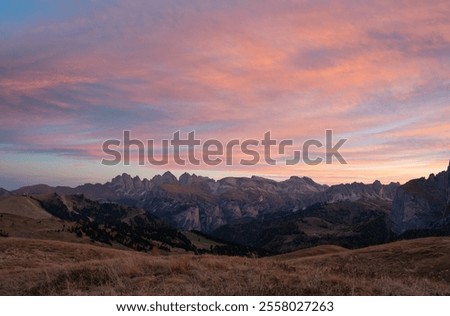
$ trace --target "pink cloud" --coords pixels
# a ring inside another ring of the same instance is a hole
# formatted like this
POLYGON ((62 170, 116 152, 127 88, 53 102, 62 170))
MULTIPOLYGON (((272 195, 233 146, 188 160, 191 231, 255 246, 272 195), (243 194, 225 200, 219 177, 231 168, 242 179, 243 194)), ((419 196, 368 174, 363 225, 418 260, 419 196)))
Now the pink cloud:
MULTIPOLYGON (((292 138, 299 141, 323 136, 325 129, 332 129, 339 135, 349 137, 347 153, 355 166, 367 166, 364 176, 368 179, 383 172, 395 175, 397 168, 388 164, 378 173, 369 170, 375 162, 406 162, 405 157, 419 165, 420 159, 432 159, 430 151, 442 152, 439 157, 445 160, 449 150, 448 82, 450 45, 448 5, 445 1, 425 2, 378 1, 369 3, 329 2, 253 1, 238 3, 204 2, 182 6, 173 2, 153 3, 135 1, 121 2, 65 20, 38 24, 31 28, 25 27, 0 43, 0 68, 6 75, 0 77, 0 127, 15 135, 10 142, 13 147, 79 153, 98 160, 101 143, 107 138, 119 137, 122 130, 128 128, 139 138, 168 138, 178 129, 185 131, 197 130, 201 137, 216 138, 226 141, 232 138, 259 138, 269 129, 278 138, 292 138), (42 132, 53 125, 55 132, 42 132)), ((332 173, 345 178, 350 174, 348 168, 330 170, 318 168, 305 171, 330 180, 332 173)), ((280 171, 276 169, 257 167, 258 172, 280 176, 297 170, 280 171)))

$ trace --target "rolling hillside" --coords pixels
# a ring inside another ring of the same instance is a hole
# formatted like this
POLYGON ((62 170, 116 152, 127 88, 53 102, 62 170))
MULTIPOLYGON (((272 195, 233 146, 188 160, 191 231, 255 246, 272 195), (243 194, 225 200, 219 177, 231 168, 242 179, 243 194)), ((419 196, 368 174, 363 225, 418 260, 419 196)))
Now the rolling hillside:
POLYGON ((273 257, 257 258, 230 257, 205 255, 178 254, 164 256, 72 243, 14 238, 0 238, 0 295, 450 295, 450 237, 439 237, 404 241, 354 250, 346 250, 328 247, 273 257))

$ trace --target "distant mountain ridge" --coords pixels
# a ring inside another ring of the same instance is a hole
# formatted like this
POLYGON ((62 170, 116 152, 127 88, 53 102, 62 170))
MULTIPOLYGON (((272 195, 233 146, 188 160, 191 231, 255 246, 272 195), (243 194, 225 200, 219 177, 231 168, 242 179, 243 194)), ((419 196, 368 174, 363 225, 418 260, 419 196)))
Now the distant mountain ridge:
POLYGON ((371 184, 356 183, 335 185, 331 186, 318 184, 310 178, 293 176, 287 180, 279 182, 261 177, 254 176, 250 178, 238 177, 229 177, 218 180, 186 173, 177 178, 171 172, 166 172, 162 175, 158 175, 149 180, 131 176, 125 173, 116 177, 104 184, 86 184, 73 188, 61 186, 53 187, 42 185, 24 187, 12 192, 16 194, 46 194, 54 192, 61 195, 76 194, 84 194, 88 199, 121 203, 131 206, 143 208, 150 213, 156 215, 175 227, 186 230, 212 231, 224 225, 246 218, 261 218, 271 214, 296 212, 317 203, 324 203, 344 201, 355 201, 363 199, 386 201, 391 201, 399 184, 395 183, 384 185, 377 181, 371 184))
POLYGON ((6 196, 10 195, 10 192, 5 189, 1 188, 0 189, 0 197, 6 196))

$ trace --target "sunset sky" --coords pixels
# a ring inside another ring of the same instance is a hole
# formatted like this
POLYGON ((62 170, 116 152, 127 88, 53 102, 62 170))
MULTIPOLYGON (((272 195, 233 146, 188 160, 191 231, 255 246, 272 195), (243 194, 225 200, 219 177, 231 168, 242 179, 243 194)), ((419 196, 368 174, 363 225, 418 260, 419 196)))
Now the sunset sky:
POLYGON ((212 177, 259 175, 281 180, 293 175, 310 177, 319 183, 404 181, 446 169, 450 155, 450 9, 449 1, 167 1, 44 1, 2 0, 0 5, 0 187, 11 189, 30 184, 75 185, 87 182, 104 182, 123 172, 148 178, 168 170, 178 175, 186 171, 212 177), (334 130, 334 137, 348 139, 341 151, 348 164, 317 165, 269 166, 263 161, 255 166, 179 166, 172 164, 163 167, 131 165, 103 166, 101 146, 106 139, 122 137, 122 130, 130 130, 134 138, 162 140, 170 138, 178 130, 184 135, 193 130, 202 139, 214 138, 225 142, 231 139, 261 139, 269 129, 276 140, 293 139, 297 145, 312 137, 323 141, 327 129, 334 130))

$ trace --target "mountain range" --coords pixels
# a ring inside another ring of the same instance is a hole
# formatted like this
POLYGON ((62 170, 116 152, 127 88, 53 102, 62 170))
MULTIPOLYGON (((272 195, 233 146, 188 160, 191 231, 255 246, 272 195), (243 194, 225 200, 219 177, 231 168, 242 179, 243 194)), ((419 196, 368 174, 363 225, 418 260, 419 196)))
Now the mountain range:
POLYGON ((378 181, 368 184, 359 183, 341 184, 331 186, 319 184, 307 177, 293 177, 281 182, 255 176, 250 178, 238 177, 228 177, 218 180, 186 173, 177 178, 170 171, 147 180, 124 173, 103 184, 85 184, 74 188, 61 186, 51 187, 43 184, 25 187, 12 191, 0 190, 0 196, 27 196, 31 197, 54 194, 61 200, 66 196, 81 196, 100 205, 121 205, 128 208, 141 210, 141 215, 151 216, 182 232, 193 231, 223 242, 276 252, 285 252, 314 245, 330 243, 352 248, 387 242, 395 239, 426 235, 449 234, 450 230, 450 164, 447 170, 426 178, 414 179, 402 185, 398 183, 382 184, 378 181))
POLYGON ((279 182, 261 177, 241 178, 228 177, 216 181, 210 178, 185 173, 177 179, 173 174, 167 172, 162 175, 158 175, 150 180, 123 174, 116 177, 104 184, 85 184, 74 188, 66 187, 50 187, 46 185, 37 185, 20 188, 11 193, 26 195, 56 193, 61 195, 82 194, 90 199, 101 201, 113 202, 141 208, 163 219, 173 226, 186 230, 195 230, 210 232, 222 226, 248 218, 261 218, 275 214, 295 213, 317 203, 329 203, 343 201, 356 201, 362 199, 377 201, 392 201, 399 184, 395 183, 384 185, 377 181, 371 184, 355 183, 329 186, 319 184, 307 177, 292 177, 285 181, 279 182))

